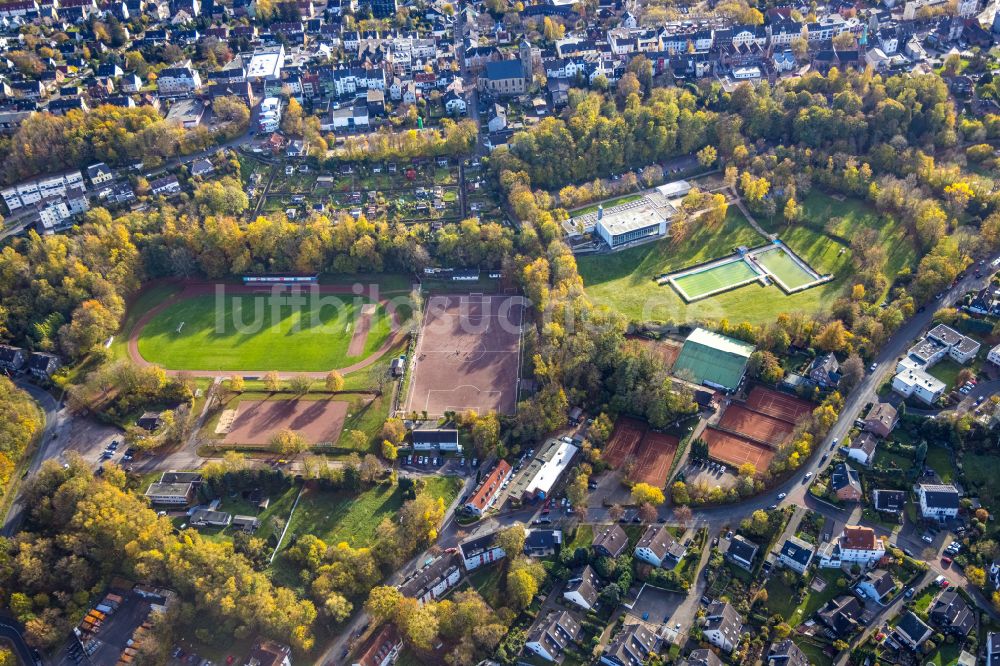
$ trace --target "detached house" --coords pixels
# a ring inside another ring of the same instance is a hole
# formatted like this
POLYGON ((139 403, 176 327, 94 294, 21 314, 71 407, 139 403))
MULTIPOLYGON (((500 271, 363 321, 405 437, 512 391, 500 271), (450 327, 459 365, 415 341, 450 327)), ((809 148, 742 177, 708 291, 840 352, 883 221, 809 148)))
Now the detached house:
POLYGON ((786 639, 772 644, 767 656, 766 666, 810 666, 809 660, 797 645, 790 639, 786 639))
POLYGON ((27 356, 24 350, 17 347, 6 345, 0 345, 0 370, 10 374, 19 372, 24 366, 27 356))
POLYGON ((904 491, 876 489, 873 494, 873 501, 875 510, 881 513, 893 514, 898 516, 904 510, 906 501, 906 494, 904 491))
POLYGON ((856 471, 846 463, 840 463, 835 468, 831 476, 830 488, 839 501, 845 501, 856 502, 861 500, 862 496, 862 490, 859 476, 856 471))
POLYGON ((918 488, 918 495, 922 518, 935 519, 941 521, 957 517, 959 509, 959 494, 954 485, 920 484, 918 488))
POLYGON ((877 437, 870 432, 865 431, 860 433, 851 441, 847 451, 847 457, 851 460, 855 461, 867 467, 872 464, 879 441, 877 437))
POLYGON ((864 420, 864 428, 869 432, 880 437, 885 438, 889 436, 898 421, 897 410, 890 403, 878 402, 873 406, 864 420))
POLYGON ((932 630, 911 611, 905 613, 890 635, 893 640, 900 645, 913 651, 917 651, 920 647, 932 634, 932 630))
POLYGON ((61 359, 55 355, 42 352, 34 352, 29 356, 27 367, 27 371, 33 376, 38 379, 43 380, 49 379, 61 366, 61 359))
POLYGON ((883 538, 877 536, 872 528, 860 526, 846 526, 842 534, 835 540, 824 545, 819 551, 820 559, 820 566, 826 568, 838 568, 845 564, 857 563, 863 566, 870 566, 882 559, 885 555, 886 547, 883 538))
POLYGON ((876 569, 866 573, 865 577, 857 586, 857 590, 862 593, 868 598, 880 603, 882 603, 883 599, 897 587, 891 573, 882 569, 876 569))
POLYGON ((614 638, 601 656, 600 663, 609 666, 633 666, 644 663, 659 648, 659 638, 643 624, 631 624, 624 627, 614 638))
POLYGON ((814 553, 814 546, 811 544, 793 535, 786 540, 779 551, 778 558, 778 562, 782 565, 801 574, 805 573, 811 563, 814 553))
POLYGON ((160 71, 157 82, 160 94, 179 94, 193 91, 201 87, 201 79, 198 71, 194 69, 189 62, 180 66, 166 68, 160 71))
POLYGON ((837 387, 840 382, 841 376, 839 363, 832 352, 823 356, 819 356, 814 360, 809 369, 808 374, 809 379, 818 386, 825 389, 832 389, 837 387))
POLYGON ((947 590, 942 592, 932 606, 929 615, 931 622, 944 633, 964 638, 977 626, 976 612, 956 590, 947 590))
POLYGON ((587 564, 579 575, 575 576, 568 581, 562 597, 585 610, 590 610, 597 601, 598 595, 599 578, 591 566, 587 564))
POLYGON ((848 636, 857 630, 859 621, 864 609, 856 597, 844 595, 827 602, 817 614, 819 621, 838 636, 842 638, 848 636))
POLYGON ((628 536, 620 526, 616 524, 612 524, 595 537, 592 546, 595 553, 597 556, 617 557, 624 551, 628 544, 628 536))
POLYGON ((740 535, 735 535, 726 545, 720 541, 720 546, 724 545, 726 548, 720 548, 724 553, 725 558, 734 564, 748 571, 752 569, 754 560, 759 547, 758 545, 746 539, 740 535))
POLYGON ((528 631, 525 647, 539 657, 551 662, 557 661, 569 645, 575 642, 581 634, 581 626, 579 621, 570 613, 566 611, 551 611, 548 615, 539 617, 528 631))
POLYGON ((686 553, 686 549, 678 542, 664 525, 650 525, 637 544, 634 553, 636 558, 657 567, 672 569, 677 566, 686 553))
POLYGON ((732 652, 738 643, 743 629, 743 621, 741 616, 729 603, 717 601, 711 604, 706 611, 705 622, 703 629, 703 636, 706 641, 726 652, 732 652))

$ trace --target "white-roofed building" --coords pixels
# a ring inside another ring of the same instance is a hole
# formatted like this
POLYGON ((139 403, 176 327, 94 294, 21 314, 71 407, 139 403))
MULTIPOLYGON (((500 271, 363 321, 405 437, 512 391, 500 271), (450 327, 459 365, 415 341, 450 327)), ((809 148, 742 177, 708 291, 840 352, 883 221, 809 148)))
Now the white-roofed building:
POLYGON ((924 371, 913 368, 907 368, 899 372, 892 380, 892 389, 904 397, 914 396, 926 404, 932 404, 938 400, 946 389, 946 384, 924 371))
POLYGON ((280 79, 285 57, 285 53, 283 45, 279 45, 255 50, 247 66, 246 79, 251 82, 261 80, 276 80, 280 79))
POLYGON ((538 459, 542 461, 541 466, 527 485, 523 494, 540 499, 546 498, 561 476, 568 468, 579 447, 569 442, 558 440, 553 440, 538 454, 538 459))

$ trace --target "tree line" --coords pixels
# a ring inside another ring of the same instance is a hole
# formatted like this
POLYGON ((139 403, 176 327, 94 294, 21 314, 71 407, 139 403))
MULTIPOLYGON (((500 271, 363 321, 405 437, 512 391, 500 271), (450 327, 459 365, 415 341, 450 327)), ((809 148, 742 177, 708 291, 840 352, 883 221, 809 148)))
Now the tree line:
POLYGON ((356 219, 344 213, 335 218, 319 215, 293 225, 281 213, 244 222, 227 215, 203 215, 210 199, 197 196, 194 202, 176 207, 164 203, 149 211, 127 213, 116 218, 100 207, 87 212, 83 223, 66 234, 40 236, 32 231, 0 250, 0 339, 35 350, 58 351, 73 361, 101 347, 103 342, 121 327, 127 300, 151 279, 199 277, 221 279, 254 272, 344 273, 393 271, 418 272, 431 265, 499 267, 513 245, 513 232, 497 224, 469 220, 432 230, 427 224, 405 225, 356 219))

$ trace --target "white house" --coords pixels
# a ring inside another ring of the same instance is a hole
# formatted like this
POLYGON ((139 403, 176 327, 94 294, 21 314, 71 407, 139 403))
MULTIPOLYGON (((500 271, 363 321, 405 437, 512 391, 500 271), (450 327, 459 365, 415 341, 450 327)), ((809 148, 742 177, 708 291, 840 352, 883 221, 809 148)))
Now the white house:
POLYGON ((585 610, 590 610, 597 601, 599 580, 595 571, 587 564, 579 575, 573 577, 567 582, 563 597, 570 602, 585 610))
MULTIPOLYGON (((989 351, 987 355, 987 360, 992 363, 996 365, 1000 366, 1000 343, 989 351)), ((1000 636, 1000 634, 996 635, 1000 636)))
POLYGON ((778 563, 801 574, 807 570, 812 560, 814 553, 814 546, 795 536, 791 536, 784 542, 778 555, 778 563))
POLYGON ((676 566, 687 550, 674 538, 665 525, 650 525, 637 543, 634 554, 636 558, 658 567, 672 568, 676 566))
POLYGON ((956 517, 959 509, 959 493, 953 485, 919 484, 918 492, 921 514, 924 518, 935 518, 939 520, 956 517))
POLYGON ((159 92, 169 94, 190 92, 200 88, 202 84, 200 76, 197 70, 192 67, 190 61, 179 66, 166 68, 160 71, 158 76, 157 83, 159 92))
POLYGON ((942 395, 946 388, 946 384, 920 369, 904 369, 895 376, 892 381, 892 389, 897 393, 905 397, 914 397, 929 405, 935 403, 942 395))
POLYGON ((838 568, 846 564, 852 564, 856 563, 863 566, 870 566, 882 559, 885 555, 886 549, 884 538, 877 536, 872 528, 859 526, 847 526, 838 538, 822 547, 819 552, 820 561, 819 566, 825 568, 838 568))
POLYGON ((742 632, 743 625, 742 616, 727 602, 715 601, 707 609, 702 633, 705 640, 726 652, 732 652, 738 643, 742 632))
POLYGON ((578 620, 568 611, 552 611, 547 615, 539 618, 529 630, 524 648, 529 650, 541 658, 551 662, 557 661, 568 646, 579 638, 581 631, 581 626, 578 620))

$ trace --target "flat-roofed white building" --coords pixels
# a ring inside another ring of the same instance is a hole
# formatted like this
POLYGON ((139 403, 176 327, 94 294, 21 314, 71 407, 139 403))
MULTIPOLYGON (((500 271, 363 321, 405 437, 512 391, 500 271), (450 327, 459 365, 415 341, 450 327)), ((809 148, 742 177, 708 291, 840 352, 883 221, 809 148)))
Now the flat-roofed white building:
POLYGON ((893 378, 892 387, 894 391, 905 397, 913 396, 927 404, 932 404, 938 400, 947 388, 944 382, 921 370, 913 368, 906 368, 900 372, 893 378))
POLYGON ((606 209, 600 206, 596 212, 574 218, 570 221, 574 226, 593 233, 613 249, 624 247, 647 239, 662 237, 667 234, 669 224, 677 211, 664 194, 657 190, 651 190, 637 200, 610 207, 606 209))
POLYGON ((283 45, 279 45, 255 50, 249 61, 246 71, 246 77, 247 81, 270 80, 276 80, 280 78, 285 58, 285 53, 283 45))

